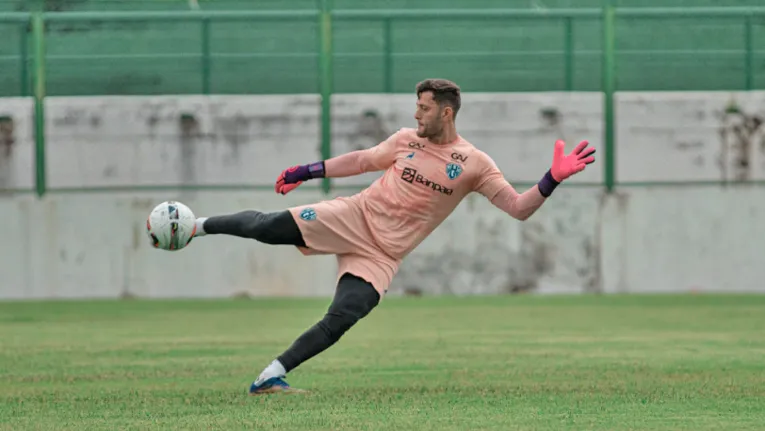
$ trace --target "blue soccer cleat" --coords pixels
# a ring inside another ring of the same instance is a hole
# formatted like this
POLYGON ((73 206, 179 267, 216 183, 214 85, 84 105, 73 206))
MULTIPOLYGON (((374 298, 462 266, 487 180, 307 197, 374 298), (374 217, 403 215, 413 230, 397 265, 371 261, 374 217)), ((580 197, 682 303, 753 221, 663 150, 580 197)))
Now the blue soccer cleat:
POLYGON ((277 377, 272 377, 265 380, 257 380, 251 384, 249 391, 249 395, 257 395, 275 393, 283 392, 286 393, 296 393, 305 392, 304 390, 294 389, 284 380, 282 376, 275 376, 277 377))

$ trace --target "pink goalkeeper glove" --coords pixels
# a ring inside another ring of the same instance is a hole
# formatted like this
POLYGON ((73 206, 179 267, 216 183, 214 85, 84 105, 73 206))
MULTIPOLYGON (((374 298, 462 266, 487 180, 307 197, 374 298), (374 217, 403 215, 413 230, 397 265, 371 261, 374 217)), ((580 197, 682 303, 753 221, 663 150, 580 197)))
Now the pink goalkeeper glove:
POLYGON ((561 182, 571 176, 584 170, 587 164, 592 164, 595 160, 594 156, 590 156, 596 152, 595 148, 588 148, 588 141, 581 141, 572 151, 569 155, 564 155, 565 142, 559 139, 555 144, 551 173, 553 177, 557 182, 561 182))
POLYGON ((565 141, 559 140, 555 144, 552 166, 542 179, 538 184, 540 192, 544 197, 549 197, 557 186, 564 180, 575 174, 584 170, 587 165, 595 162, 595 157, 591 155, 595 153, 595 148, 587 148, 589 142, 585 140, 580 142, 568 155, 564 154, 565 141))
POLYGON ((318 178, 323 178, 325 175, 324 161, 306 165, 294 166, 287 169, 282 172, 277 179, 275 186, 275 192, 284 195, 295 189, 305 181, 318 178))

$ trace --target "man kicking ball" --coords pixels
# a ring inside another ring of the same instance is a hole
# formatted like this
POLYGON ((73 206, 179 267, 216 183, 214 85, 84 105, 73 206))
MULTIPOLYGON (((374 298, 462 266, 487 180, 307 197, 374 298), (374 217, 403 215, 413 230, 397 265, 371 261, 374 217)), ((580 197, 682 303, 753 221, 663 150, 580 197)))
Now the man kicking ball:
POLYGON ((347 331, 375 307, 386 292, 403 259, 452 213, 465 196, 472 192, 480 193, 499 209, 519 220, 526 220, 540 207, 562 181, 585 169, 586 165, 594 162, 594 148, 588 148, 588 141, 580 142, 569 155, 564 155, 564 142, 558 141, 554 145, 552 165, 536 186, 520 194, 507 182, 491 158, 457 134, 454 120, 461 106, 460 88, 453 82, 440 79, 428 79, 418 84, 416 110, 417 129, 403 128, 373 148, 352 152, 320 162, 288 168, 278 177, 275 187, 277 193, 286 194, 308 180, 326 177, 339 178, 375 171, 385 171, 382 177, 358 194, 270 213, 249 210, 234 214, 197 219, 197 235, 222 234, 254 239, 267 244, 295 246, 305 254, 335 254, 339 265, 336 292, 328 311, 320 321, 301 335, 291 346, 266 367, 249 388, 250 395, 292 390, 285 380, 287 373, 334 344, 347 331))

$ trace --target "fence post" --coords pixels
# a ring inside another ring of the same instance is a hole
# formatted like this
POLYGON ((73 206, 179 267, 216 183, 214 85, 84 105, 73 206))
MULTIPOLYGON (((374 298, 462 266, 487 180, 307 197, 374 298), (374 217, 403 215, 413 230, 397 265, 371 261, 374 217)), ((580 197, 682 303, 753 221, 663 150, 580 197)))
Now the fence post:
POLYGON ((603 106, 604 124, 605 157, 604 170, 604 179, 607 193, 612 193, 615 183, 615 162, 616 158, 615 135, 614 95, 616 86, 615 75, 615 12, 612 0, 604 0, 603 15, 603 36, 602 87, 604 102, 603 106))
POLYGON ((566 91, 573 91, 573 77, 574 73, 573 68, 574 58, 573 51, 574 53, 573 30, 573 18, 569 16, 565 18, 565 32, 564 36, 565 62, 565 87, 566 91))
POLYGON ((392 44, 392 20, 388 18, 384 20, 384 81, 385 93, 393 93, 393 72, 392 53, 393 49, 392 44))
POLYGON ((211 69, 211 56, 210 23, 210 19, 206 17, 202 19, 201 27, 202 49, 202 94, 206 95, 210 95, 211 69))
POLYGON ((750 14, 745 17, 745 67, 745 88, 748 92, 753 89, 753 66, 754 62, 753 55, 752 17, 750 14))
MULTIPOLYGON (((332 156, 331 145, 331 103, 333 76, 332 22, 331 20, 332 0, 321 0, 321 13, 319 14, 320 50, 319 56, 320 72, 321 114, 321 155, 324 160, 328 159, 332 156)), ((331 189, 331 180, 325 177, 322 182, 322 188, 325 193, 329 193, 331 189)))
POLYGON ((29 54, 28 53, 28 42, 29 20, 20 25, 20 46, 19 44, 20 52, 20 96, 25 97, 29 95, 29 84, 30 86, 28 71, 29 54))
POLYGON ((36 190, 38 197, 42 197, 46 191, 45 122, 45 105, 46 89, 45 58, 46 54, 45 49, 45 25, 42 13, 35 13, 32 18, 32 25, 34 45, 34 75, 33 79, 34 85, 35 127, 35 151, 36 173, 36 190))

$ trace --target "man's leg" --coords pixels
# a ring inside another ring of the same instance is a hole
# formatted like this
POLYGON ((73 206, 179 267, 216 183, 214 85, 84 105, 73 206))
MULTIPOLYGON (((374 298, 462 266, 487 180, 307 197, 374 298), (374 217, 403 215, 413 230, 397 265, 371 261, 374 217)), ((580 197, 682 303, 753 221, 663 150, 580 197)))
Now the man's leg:
POLYGON ((252 210, 246 210, 235 214, 202 218, 198 218, 196 222, 197 231, 195 236, 202 236, 208 234, 222 234, 254 239, 263 243, 274 245, 291 245, 305 247, 305 243, 301 232, 291 213, 287 210, 269 213, 264 213, 252 210))
POLYGON ((380 302, 380 295, 371 283, 349 273, 345 273, 340 279, 332 302, 323 319, 303 333, 291 346, 268 366, 251 386, 250 394, 258 394, 290 390, 289 386, 283 380, 287 373, 334 344, 355 324, 369 313, 380 302))

